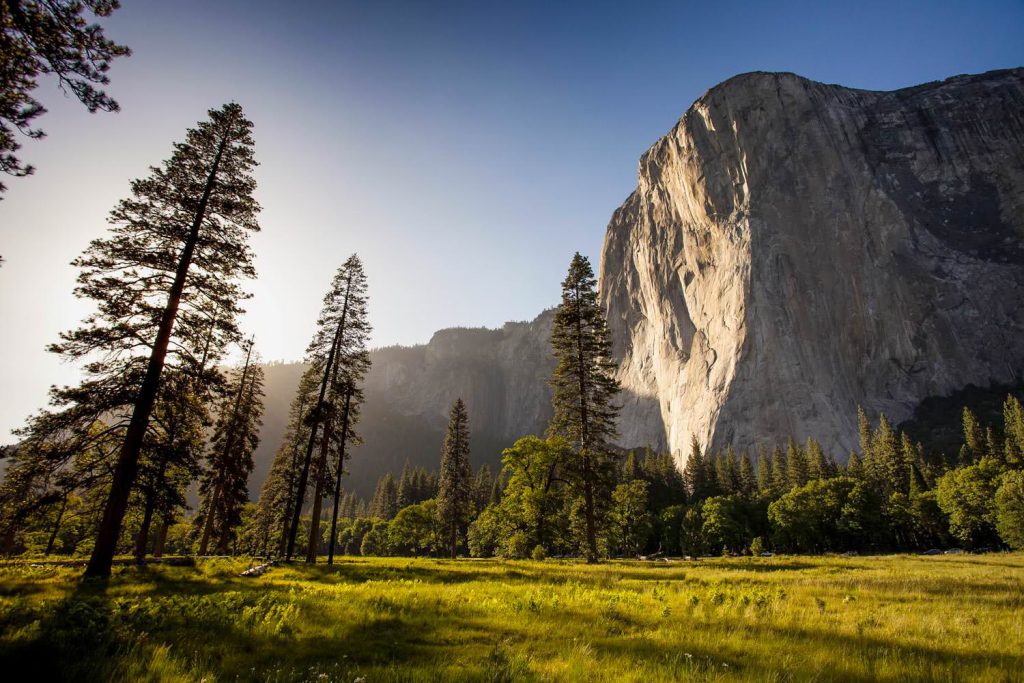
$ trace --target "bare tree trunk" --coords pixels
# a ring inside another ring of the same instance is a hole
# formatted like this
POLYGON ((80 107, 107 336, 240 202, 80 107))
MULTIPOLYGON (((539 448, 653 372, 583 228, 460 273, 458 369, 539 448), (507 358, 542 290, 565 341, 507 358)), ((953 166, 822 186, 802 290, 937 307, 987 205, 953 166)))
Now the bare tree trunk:
POLYGON ((59 510, 57 518, 48 541, 47 547, 45 553, 48 557, 52 553, 67 505, 68 495, 65 495, 62 500, 61 506, 59 510))
POLYGON ((98 532, 94 549, 84 575, 88 577, 104 578, 109 577, 122 525, 137 472, 139 455, 159 389, 161 378, 174 324, 208 204, 216 179, 222 157, 228 142, 229 126, 223 134, 178 265, 144 378, 134 405, 132 415, 113 475, 113 480, 98 532))
POLYGON ((162 522, 153 554, 156 559, 162 557, 165 546, 169 528, 171 521, 167 516, 162 517, 162 522))
POLYGON ((139 532, 136 539, 135 550, 135 562, 141 565, 144 561, 152 519, 155 507, 155 497, 151 494, 147 494, 143 519, 139 532))
POLYGON ((344 467, 352 388, 348 386, 346 392, 343 412, 342 429, 335 488, 334 493, 334 500, 328 559, 327 564, 332 566, 335 552, 337 528, 341 487, 341 483, 344 467))

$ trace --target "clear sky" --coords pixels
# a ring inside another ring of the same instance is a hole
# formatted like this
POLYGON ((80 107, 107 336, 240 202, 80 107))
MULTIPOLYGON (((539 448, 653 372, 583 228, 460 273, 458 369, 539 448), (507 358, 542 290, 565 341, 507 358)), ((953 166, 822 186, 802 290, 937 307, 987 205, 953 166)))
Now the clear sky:
POLYGON ((90 115, 46 81, 37 94, 50 111, 39 120, 49 138, 25 144, 20 156, 39 167, 33 178, 11 179, 0 212, 0 365, 0 444, 25 417, 44 405, 49 384, 74 382, 77 372, 43 349, 89 310, 72 296, 75 272, 66 264, 105 229, 106 212, 127 193, 128 182, 168 156, 171 145, 211 107, 238 100, 255 123, 263 232, 254 241, 259 272, 244 324, 267 359, 299 359, 310 336, 321 297, 335 268, 353 251, 362 255, 369 276, 375 345, 425 343, 437 328, 488 325, 529 318, 557 302, 560 282, 574 250, 589 255, 596 266, 607 219, 634 187, 638 157, 707 89, 737 73, 755 70, 795 72, 813 79, 869 89, 892 89, 949 76, 1024 65, 1024 2, 605 2, 389 2, 263 2, 256 0, 123 0, 124 8, 106 22, 108 35, 134 49, 134 56, 115 62, 109 92, 121 102, 122 113, 90 115))

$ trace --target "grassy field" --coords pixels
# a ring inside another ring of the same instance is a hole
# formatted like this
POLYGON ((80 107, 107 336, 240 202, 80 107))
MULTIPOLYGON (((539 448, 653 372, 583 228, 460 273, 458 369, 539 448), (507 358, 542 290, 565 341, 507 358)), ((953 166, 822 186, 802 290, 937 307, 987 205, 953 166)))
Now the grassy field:
POLYGON ((484 681, 869 680, 1024 681, 1024 554, 996 554, 982 556, 803 557, 743 558, 655 564, 618 561, 595 566, 556 562, 344 558, 338 567, 278 566, 259 578, 239 578, 245 561, 211 560, 194 567, 119 567, 108 586, 79 582, 77 568, 12 564, 0 567, 0 676, 7 680, 93 679, 183 681, 484 681))

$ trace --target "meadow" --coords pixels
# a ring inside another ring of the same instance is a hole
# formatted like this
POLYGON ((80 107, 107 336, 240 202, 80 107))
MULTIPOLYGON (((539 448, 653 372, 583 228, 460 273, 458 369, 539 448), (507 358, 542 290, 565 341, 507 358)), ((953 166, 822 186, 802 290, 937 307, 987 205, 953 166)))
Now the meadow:
POLYGON ((107 584, 79 580, 81 567, 15 562, 0 566, 0 673, 6 680, 255 681, 734 681, 847 680, 1024 681, 1024 553, 983 555, 729 558, 655 563, 614 561, 593 566, 565 561, 527 561, 343 558, 334 566, 277 565, 257 579, 238 576, 250 563, 239 559, 203 560, 195 566, 120 566, 107 584))

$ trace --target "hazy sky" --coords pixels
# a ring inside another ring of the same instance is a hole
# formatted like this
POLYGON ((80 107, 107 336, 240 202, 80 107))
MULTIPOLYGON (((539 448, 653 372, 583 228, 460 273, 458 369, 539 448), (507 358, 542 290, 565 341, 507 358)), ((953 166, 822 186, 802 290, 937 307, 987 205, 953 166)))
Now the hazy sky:
POLYGON ((11 179, 0 212, 0 362, 0 442, 45 402, 48 385, 75 381, 76 372, 43 349, 89 310, 72 296, 75 272, 66 264, 105 229, 107 211, 127 193, 128 181, 168 156, 171 145, 211 107, 236 99, 255 123, 263 232, 254 240, 259 274, 244 322, 266 359, 299 359, 310 336, 321 297, 335 268, 353 251, 362 255, 369 276, 375 345, 425 343, 436 329, 454 325, 477 326, 531 318, 557 301, 560 281, 574 250, 589 255, 596 266, 607 219, 634 187, 637 159, 708 88, 737 73, 754 70, 793 71, 816 80, 881 90, 1024 63, 1024 2, 805 2, 620 2, 270 2, 251 0, 123 0, 124 8, 106 23, 108 35, 132 47, 134 56, 114 63, 110 93, 121 102, 122 113, 91 115, 46 81, 37 93, 49 111, 39 122, 49 135, 43 142, 26 141, 20 156, 39 167, 33 178, 11 179))

